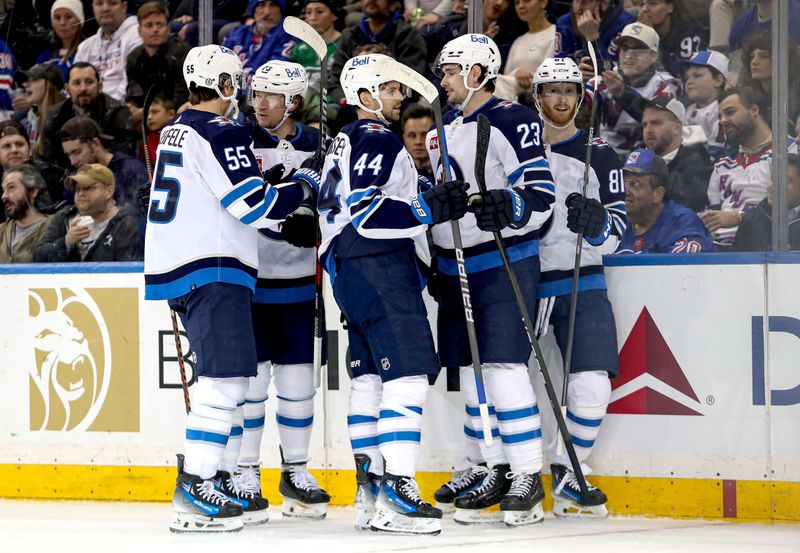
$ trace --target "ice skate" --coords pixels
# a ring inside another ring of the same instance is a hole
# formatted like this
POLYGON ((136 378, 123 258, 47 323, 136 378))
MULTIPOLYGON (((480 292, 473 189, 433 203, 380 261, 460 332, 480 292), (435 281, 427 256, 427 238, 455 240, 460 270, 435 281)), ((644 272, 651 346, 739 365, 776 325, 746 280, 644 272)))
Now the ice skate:
POLYGON ((488 469, 483 465, 476 465, 463 470, 455 471, 449 481, 441 486, 434 494, 436 505, 445 514, 455 512, 454 502, 455 498, 479 486, 488 472, 488 469))
POLYGON ((606 507, 607 497, 602 491, 586 482, 587 486, 587 495, 582 494, 576 476, 573 471, 562 465, 551 465, 553 479, 552 490, 554 501, 553 515, 560 518, 580 518, 603 519, 609 515, 606 507))
POLYGON ((441 525, 442 511, 425 502, 420 498, 418 485, 413 478, 405 476, 396 476, 385 473, 381 486, 380 492, 376 501, 376 513, 370 521, 370 526, 373 531, 399 534, 416 535, 438 535, 441 531, 441 525))
POLYGON ((308 472, 305 463, 283 463, 279 491, 283 499, 282 512, 283 516, 318 520, 325 519, 327 512, 327 507, 330 500, 329 494, 319 486, 315 477, 308 472))
POLYGON ((504 517, 504 521, 507 526, 523 526, 542 522, 543 518, 542 502, 544 498, 544 491, 541 481, 541 473, 513 473, 509 472, 507 476, 513 478, 509 492, 499 505, 504 517))
POLYGON ((454 521, 464 525, 500 523, 503 521, 503 514, 499 508, 499 504, 509 491, 512 482, 506 476, 510 469, 509 464, 502 464, 484 470, 484 476, 480 485, 456 497, 454 501, 455 510, 454 521))
POLYGON ((197 476, 185 473, 183 469, 185 456, 178 454, 178 476, 172 503, 173 516, 170 526, 170 531, 176 533, 205 532, 239 532, 243 527, 242 507, 231 500, 228 496, 216 489, 213 479, 205 480, 197 476))
POLYGON ((355 506, 357 511, 355 526, 357 530, 366 530, 370 529, 369 523, 375 512, 375 504, 380 488, 381 477, 368 471, 371 465, 371 459, 366 454, 355 454, 357 488, 355 502, 355 506))
POLYGON ((243 510, 243 521, 245 525, 258 525, 266 523, 269 519, 268 508, 268 500, 262 497, 260 491, 260 484, 256 487, 253 482, 252 476, 246 478, 241 475, 232 474, 225 471, 219 471, 214 479, 217 489, 229 497, 231 501, 241 506, 243 510))

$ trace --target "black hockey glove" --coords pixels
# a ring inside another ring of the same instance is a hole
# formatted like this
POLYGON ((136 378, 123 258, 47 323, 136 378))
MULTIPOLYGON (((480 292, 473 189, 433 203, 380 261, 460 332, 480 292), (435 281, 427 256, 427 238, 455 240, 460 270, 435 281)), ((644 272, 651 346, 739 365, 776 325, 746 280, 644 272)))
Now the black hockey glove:
POLYGON ((498 232, 507 227, 518 228, 523 227, 530 215, 526 213, 525 202, 521 195, 512 189, 491 189, 484 195, 472 195, 470 199, 468 210, 475 215, 478 228, 487 232, 498 232))
POLYGON ((605 240, 610 230, 610 221, 604 207, 598 200, 591 198, 587 198, 576 192, 572 192, 565 200, 565 204, 568 209, 567 218, 567 227, 573 232, 577 234, 582 233, 587 240, 602 238, 601 242, 605 240))
POLYGON ((140 213, 142 217, 147 217, 148 215, 150 203, 150 182, 147 182, 140 185, 137 190, 137 202, 140 213))
POLYGON ((281 233, 284 240, 288 243, 296 247, 303 248, 312 248, 316 246, 317 242, 317 217, 314 211, 308 205, 302 205, 296 210, 287 216, 281 226, 281 233))
POLYGON ((417 196, 412 202, 412 210, 415 216, 421 223, 430 225, 452 220, 460 219, 467 212, 467 191, 470 186, 467 182, 457 181, 449 181, 434 187, 417 196))
POLYGON ((285 166, 280 163, 265 171, 262 176, 264 181, 269 184, 274 186, 281 182, 284 177, 285 166))

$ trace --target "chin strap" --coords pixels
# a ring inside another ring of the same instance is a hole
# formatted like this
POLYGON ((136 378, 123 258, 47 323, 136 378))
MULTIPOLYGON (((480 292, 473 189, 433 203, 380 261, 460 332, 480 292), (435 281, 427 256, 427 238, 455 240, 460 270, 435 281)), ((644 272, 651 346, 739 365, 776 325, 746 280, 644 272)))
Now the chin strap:
POLYGON ((383 123, 390 126, 390 123, 385 117, 382 112, 383 108, 383 104, 380 97, 371 96, 376 100, 378 104, 378 109, 375 110, 368 108, 358 98, 358 103, 357 107, 374 115, 383 123))
POLYGON ((468 83, 468 76, 469 72, 474 65, 467 70, 462 70, 463 82, 468 91, 468 93, 463 103, 459 107, 461 112, 463 113, 467 105, 471 99, 474 93, 479 90, 485 85, 488 80, 488 76, 484 78, 482 82, 476 87, 470 87, 468 83))

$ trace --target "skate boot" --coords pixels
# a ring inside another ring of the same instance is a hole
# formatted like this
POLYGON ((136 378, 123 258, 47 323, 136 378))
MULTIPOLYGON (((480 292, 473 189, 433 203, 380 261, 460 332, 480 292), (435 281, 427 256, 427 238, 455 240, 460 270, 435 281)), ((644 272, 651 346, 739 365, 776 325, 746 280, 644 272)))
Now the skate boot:
POLYGON ((506 475, 510 470, 509 464, 501 464, 488 469, 484 469, 485 473, 480 485, 455 498, 454 503, 455 508, 454 521, 464 525, 496 523, 503 522, 503 515, 500 511, 499 505, 510 489, 511 481, 506 475))
POLYGON ((443 513, 451 513, 455 511, 454 502, 455 498, 479 486, 488 472, 488 469, 483 465, 476 465, 463 470, 455 471, 450 480, 439 488, 434 494, 436 505, 443 513))
POLYGON ((507 526, 522 526, 542 522, 543 518, 542 502, 544 498, 544 491, 541 480, 541 472, 533 473, 515 473, 509 472, 507 476, 513 478, 509 492, 500 504, 500 508, 504 515, 504 521, 507 526))
POLYGON ((282 512, 283 516, 318 520, 325 519, 327 512, 327 506, 330 501, 330 495, 319 486, 314 476, 309 473, 304 462, 299 463, 283 463, 282 467, 279 491, 283 499, 282 512))
POLYGON ((260 491, 260 484, 257 488, 250 483, 246 488, 244 482, 250 482, 240 476, 234 475, 226 471, 218 471, 213 480, 217 487, 217 489, 229 497, 231 501, 241 506, 243 510, 243 521, 245 525, 258 525, 266 523, 269 519, 268 508, 268 500, 262 497, 260 491))
POLYGON ((586 482, 587 486, 587 495, 582 494, 576 477, 572 470, 562 465, 551 465, 553 479, 552 490, 554 501, 553 515, 560 518, 582 518, 603 519, 609 515, 606 507, 607 497, 602 491, 586 482))
POLYGON ((376 513, 370 521, 372 531, 411 535, 438 535, 441 531, 441 524, 442 512, 424 501, 420 498, 418 485, 413 478, 405 476, 396 476, 386 473, 383 478, 380 492, 376 501, 376 513))
POLYGON ((213 480, 204 480, 199 477, 184 472, 184 455, 178 454, 178 476, 172 503, 173 516, 170 526, 170 531, 176 533, 201 532, 239 532, 243 527, 242 507, 234 502, 223 493, 217 490, 213 480))
POLYGON ((357 512, 355 526, 356 530, 366 530, 370 529, 369 523, 375 512, 375 502, 380 490, 381 476, 368 472, 371 465, 371 459, 366 454, 355 454, 357 490, 356 489, 355 505, 357 512))

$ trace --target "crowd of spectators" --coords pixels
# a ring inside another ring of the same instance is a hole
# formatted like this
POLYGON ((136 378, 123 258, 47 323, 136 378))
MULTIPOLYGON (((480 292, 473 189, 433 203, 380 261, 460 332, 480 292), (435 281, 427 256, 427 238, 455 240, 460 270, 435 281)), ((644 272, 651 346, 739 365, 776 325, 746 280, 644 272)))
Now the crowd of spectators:
MULTIPOLYGON (((620 252, 658 252, 656 232, 672 237, 690 228, 682 247, 663 250, 685 252, 771 249, 772 187, 784 186, 788 189, 790 247, 800 249, 800 158, 791 154, 787 183, 771 183, 772 143, 795 150, 794 139, 800 132, 800 2, 789 2, 789 90, 786 98, 791 137, 773 137, 771 122, 772 67, 771 0, 483 0, 479 31, 495 40, 504 63, 495 85, 496 96, 533 107, 532 80, 540 62, 549 56, 570 57, 578 63, 586 84, 579 122, 585 128, 594 104, 598 133, 626 162, 625 177, 630 225, 620 252), (593 42, 599 55, 598 76, 591 63, 587 41, 593 42)), ((0 173, 3 207, 0 217, 0 262, 141 260, 144 219, 136 211, 136 190, 147 181, 146 152, 155 153, 160 130, 186 106, 188 94, 182 74, 183 59, 199 39, 198 2, 191 0, 36 0, 32 6, 20 0, 9 0, 0 14, 0 173)), ((324 101, 331 134, 355 117, 344 103, 338 75, 349 57, 368 52, 386 53, 432 79, 437 54, 448 40, 467 32, 468 0, 225 0, 213 3, 213 39, 239 54, 248 77, 264 62, 277 59, 298 62, 307 69, 310 85, 297 119, 318 126, 320 102, 324 101), (282 22, 287 15, 301 16, 321 34, 328 46, 327 83, 321 83, 319 62, 312 49, 285 32, 282 22)), ((423 139, 434 119, 428 106, 410 97, 397 128, 421 175, 434 178, 423 139)), ((241 123, 250 124, 256 120, 244 97, 241 123)))

